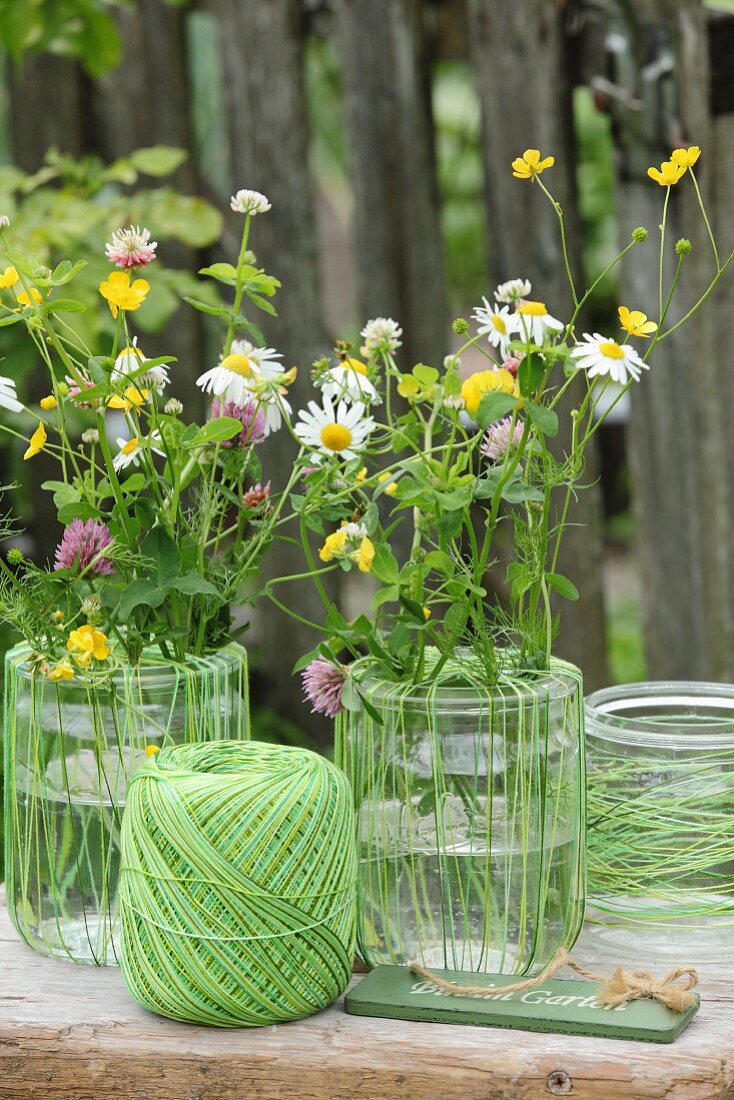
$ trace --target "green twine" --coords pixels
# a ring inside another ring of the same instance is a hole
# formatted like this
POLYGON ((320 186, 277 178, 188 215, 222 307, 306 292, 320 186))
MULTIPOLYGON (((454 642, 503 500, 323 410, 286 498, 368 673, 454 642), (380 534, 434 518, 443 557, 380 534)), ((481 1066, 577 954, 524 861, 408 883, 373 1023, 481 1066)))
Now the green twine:
POLYGON ((299 1019, 329 1006, 343 991, 351 975, 354 945, 354 889, 356 864, 350 791, 344 775, 328 761, 306 750, 251 742, 223 742, 166 748, 131 778, 123 822, 120 897, 122 928, 122 972, 132 997, 145 1007, 170 1018, 219 1026, 258 1026, 299 1019))

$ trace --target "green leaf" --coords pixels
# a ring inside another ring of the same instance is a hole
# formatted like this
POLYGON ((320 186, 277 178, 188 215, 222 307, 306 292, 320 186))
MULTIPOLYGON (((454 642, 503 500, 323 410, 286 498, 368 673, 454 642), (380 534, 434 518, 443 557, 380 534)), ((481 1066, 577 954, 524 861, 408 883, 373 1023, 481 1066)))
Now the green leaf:
POLYGON ((412 373, 415 378, 420 382, 423 387, 427 387, 434 384, 439 379, 439 370, 422 363, 420 363, 413 367, 412 373))
POLYGON ((524 407, 528 417, 542 434, 553 437, 557 434, 558 428, 558 417, 554 411, 544 406, 535 403, 531 401, 526 401, 524 407))
POLYGON ((173 589, 185 595, 208 595, 221 598, 221 594, 217 588, 196 571, 193 570, 185 574, 174 577, 163 585, 167 589, 173 589))
POLYGON ((564 598, 575 602, 579 597, 579 593, 577 588, 569 579, 562 575, 555 573, 546 573, 546 579, 547 585, 564 598))
POLYGON ((121 597, 119 607, 120 616, 123 620, 128 618, 133 609, 141 605, 156 608, 164 601, 165 596, 163 591, 148 578, 140 578, 127 585, 121 597))
POLYGON ((264 312, 272 316, 277 316, 277 312, 272 304, 265 298, 258 294, 252 292, 246 288, 248 296, 254 304, 264 312))
POLYGON ((84 501, 77 501, 65 504, 60 507, 57 514, 59 522, 64 525, 68 524, 75 519, 89 520, 98 518, 98 509, 84 501))
POLYGON ((156 145, 136 150, 129 155, 128 159, 137 170, 146 175, 157 177, 164 177, 173 173, 187 158, 188 154, 185 149, 164 145, 156 145))
POLYGON ((385 585, 392 586, 397 584, 399 575, 398 563, 388 547, 382 544, 375 545, 375 555, 372 564, 371 571, 378 581, 385 585))
POLYGON ((544 494, 540 490, 533 486, 527 485, 520 481, 511 481, 502 489, 502 499, 509 503, 522 503, 528 501, 542 502, 544 499, 544 494))
POLYGON ((429 569, 437 571, 447 577, 451 577, 454 573, 456 568, 454 560, 446 552, 439 550, 434 550, 427 554, 425 560, 425 564, 429 569))
POLYGON ((232 317, 232 311, 225 307, 214 306, 188 296, 183 296, 183 300, 194 308, 201 312, 214 316, 220 316, 229 319, 232 317))
POLYGON ((517 406, 517 398, 511 395, 494 390, 483 397, 474 418, 480 428, 484 429, 504 417, 517 406))
POLYGON ((523 396, 530 396, 538 387, 541 383, 545 374, 545 365, 542 359, 533 353, 529 353, 524 356, 520 363, 518 373, 518 378, 520 385, 520 391, 523 396))
POLYGON ((53 271, 50 282, 54 285, 63 285, 72 280, 77 273, 79 271, 88 265, 88 261, 84 260, 72 264, 69 260, 62 260, 53 271))
POLYGON ((360 695, 352 678, 348 677, 345 681, 341 695, 341 702, 343 707, 347 710, 353 712, 359 712, 362 708, 362 701, 360 695))
POLYGON ((49 301, 44 304, 44 314, 63 313, 78 313, 86 310, 86 306, 82 303, 73 299, 59 299, 49 301))
POLYGON ((153 563, 150 572, 157 585, 164 584, 179 575, 181 567, 181 555, 177 545, 162 527, 154 527, 145 537, 140 547, 141 553, 153 563))
POLYGON ((200 428, 193 440, 193 445, 197 446, 220 442, 228 441, 242 431, 242 422, 232 417, 221 416, 215 417, 200 428))
POLYGON ((237 277, 237 269, 230 263, 219 262, 203 268, 199 270, 199 275, 208 276, 227 285, 235 285, 237 277))

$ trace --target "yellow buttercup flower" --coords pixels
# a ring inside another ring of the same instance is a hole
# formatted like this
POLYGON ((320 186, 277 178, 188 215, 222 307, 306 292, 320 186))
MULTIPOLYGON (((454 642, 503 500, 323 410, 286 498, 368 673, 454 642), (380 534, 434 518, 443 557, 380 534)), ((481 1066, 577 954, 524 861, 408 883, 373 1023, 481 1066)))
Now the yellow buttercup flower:
POLYGON ((648 319, 646 314, 638 310, 631 310, 624 306, 619 306, 618 311, 621 326, 625 331, 631 335, 646 338, 656 331, 658 327, 657 323, 648 319))
POLYGON ((348 536, 345 526, 326 537, 323 545, 318 552, 320 560, 324 562, 330 562, 344 551, 348 536))
POLYGON ((681 166, 685 169, 693 167, 701 155, 701 149, 697 146, 692 146, 688 148, 679 148, 674 150, 671 155, 671 161, 677 165, 681 166))
POLYGON ((23 456, 24 461, 29 459, 40 453, 44 448, 47 438, 47 434, 43 423, 39 421, 39 425, 29 440, 29 446, 23 456))
POLYGON ((110 273, 107 280, 102 281, 99 286, 99 290, 103 297, 108 301, 113 317, 117 318, 119 310, 128 311, 137 310, 144 301, 150 288, 150 284, 145 279, 135 279, 131 285, 129 272, 124 271, 115 271, 110 273))
POLYGON ((53 682, 66 681, 73 679, 75 674, 72 664, 68 659, 64 659, 48 670, 47 675, 49 680, 53 682))
POLYGON ((56 408, 58 403, 56 397, 52 394, 41 398, 39 403, 42 410, 46 411, 50 411, 56 408))
POLYGON ((523 154, 512 162, 513 176, 522 179, 533 179, 542 173, 545 169, 553 166, 555 162, 555 158, 551 156, 541 159, 540 151, 536 149, 527 149, 523 154))
POLYGON ((34 287, 30 287, 30 295, 24 291, 22 291, 16 294, 16 300, 20 306, 29 306, 31 302, 35 305, 39 304, 42 300, 42 296, 38 290, 34 287))
POLYGON ((9 265, 0 276, 0 289, 8 289, 15 285, 19 280, 17 270, 13 267, 9 265))
POLYGON ((134 386, 129 386, 124 391, 124 395, 115 394, 111 396, 107 403, 109 408, 128 411, 134 406, 138 408, 142 407, 148 399, 149 395, 149 391, 145 390, 140 390, 134 386))
POLYGON ((72 655, 77 664, 87 668, 93 658, 98 661, 106 660, 110 652, 107 642, 107 636, 102 632, 95 629, 88 623, 70 632, 67 642, 67 649, 72 655))
POLYGON ((371 540, 365 536, 361 542, 356 559, 360 571, 365 572, 370 572, 375 555, 375 549, 371 540))
POLYGON ((461 393, 467 412, 471 415, 476 413, 483 397, 488 393, 498 391, 513 395, 519 395, 518 384, 514 376, 507 369, 501 368, 497 370, 490 370, 477 372, 469 376, 462 384, 461 393))
POLYGON ((146 745, 145 752, 146 756, 150 757, 154 756, 160 752, 159 746, 152 744, 146 745))
POLYGON ((661 163, 660 170, 651 165, 647 172, 648 176, 660 185, 668 187, 672 186, 678 182, 686 171, 686 166, 676 163, 672 160, 661 163))

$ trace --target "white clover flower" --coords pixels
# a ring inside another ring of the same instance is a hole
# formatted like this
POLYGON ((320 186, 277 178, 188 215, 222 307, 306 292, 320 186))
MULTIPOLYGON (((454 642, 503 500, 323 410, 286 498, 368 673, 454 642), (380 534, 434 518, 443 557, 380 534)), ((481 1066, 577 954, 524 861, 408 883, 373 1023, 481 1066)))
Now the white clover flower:
POLYGON ((366 352, 380 352, 392 354, 402 346, 402 329, 397 322, 390 318, 378 317, 367 322, 361 332, 366 352))
POLYGON ((237 213, 254 215, 266 212, 271 209, 271 205, 266 196, 256 190, 246 189, 240 189, 231 197, 230 204, 232 210, 237 213))
POLYGON ((578 367, 587 371, 589 377, 608 377, 620 384, 624 385, 631 379, 639 381, 642 369, 649 369, 649 365, 643 361, 636 349, 626 344, 620 344, 597 333, 591 334, 585 333, 582 341, 572 349, 571 354, 577 361, 578 367))
POLYGON ((505 282, 498 285, 494 292, 494 296, 497 302, 511 304, 526 298, 530 295, 532 288, 530 280, 517 278, 505 282))
POLYGON ((306 410, 299 410, 300 423, 294 425, 294 433, 305 446, 314 449, 312 461, 319 462, 325 457, 337 457, 347 460, 354 458, 365 445, 371 432, 375 426, 374 420, 366 415, 366 409, 360 402, 351 405, 341 400, 336 406, 327 394, 323 394, 321 407, 311 400, 306 410))
POLYGON ((466 408, 466 403, 464 399, 460 394, 446 396, 444 400, 444 407, 452 410, 456 410, 460 411, 466 408))
POLYGON ((0 407, 4 408, 12 412, 21 412, 24 406, 18 401, 16 391, 16 382, 12 379, 0 375, 0 407))
POLYGON ((0 214, 0 230, 3 230, 9 228, 11 223, 9 216, 4 214, 0 214))
POLYGON ((490 305, 487 299, 483 298, 484 306, 476 307, 473 313, 473 318, 478 324, 478 333, 482 335, 486 334, 489 342, 493 347, 498 348, 502 357, 506 356, 511 340, 518 330, 519 326, 518 315, 511 313, 508 305, 496 306, 490 305))
POLYGON ((164 407, 164 412, 168 415, 180 415, 183 411, 183 403, 178 399, 174 398, 170 398, 166 403, 164 407))
POLYGON ((563 322, 551 316, 543 302, 526 300, 518 303, 515 315, 518 319, 518 332, 520 336, 538 345, 542 345, 548 333, 562 332, 565 327, 563 322))
POLYGON ((122 437, 117 437, 116 442, 119 448, 118 453, 113 459, 113 467, 118 472, 131 465, 138 466, 143 453, 146 447, 152 452, 165 458, 165 452, 154 446, 155 442, 162 442, 159 431, 154 431, 147 437, 133 437, 127 440, 122 437))
POLYGON ((126 269, 146 266, 154 260, 157 246, 157 242, 150 240, 150 230, 132 225, 127 228, 120 228, 113 233, 111 241, 105 246, 105 253, 108 260, 119 268, 126 269))
POLYGON ((98 429, 90 428, 81 433, 81 439, 84 443, 91 444, 95 444, 99 442, 100 438, 98 429))
POLYGON ((350 357, 343 360, 322 375, 320 381, 323 388, 323 392, 331 398, 346 398, 350 400, 370 404, 376 404, 381 403, 381 398, 377 390, 367 374, 367 368, 361 361, 355 358, 350 357))
MULTIPOLYGON (((112 381, 118 381, 140 370, 140 367, 148 361, 141 349, 137 348, 137 336, 132 345, 125 348, 118 354, 112 373, 112 381)), ((160 394, 169 382, 168 370, 166 364, 159 364, 142 373, 137 375, 134 379, 136 386, 155 390, 160 394)))

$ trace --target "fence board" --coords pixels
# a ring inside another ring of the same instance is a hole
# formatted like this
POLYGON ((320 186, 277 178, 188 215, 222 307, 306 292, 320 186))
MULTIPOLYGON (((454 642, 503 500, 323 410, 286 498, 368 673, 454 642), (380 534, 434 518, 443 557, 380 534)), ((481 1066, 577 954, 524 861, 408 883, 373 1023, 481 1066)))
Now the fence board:
MULTIPOLYGON (((539 147, 557 158, 549 184, 568 215, 568 235, 574 251, 572 261, 577 273, 582 268, 578 248, 580 240, 575 184, 575 155, 571 101, 571 78, 563 7, 540 0, 471 0, 469 8, 472 57, 482 106, 483 152, 485 169, 490 285, 519 275, 532 279, 533 295, 545 301, 551 314, 562 318, 568 316, 570 299, 561 252, 556 214, 538 187, 512 178, 510 162, 527 147, 539 147)), ((565 604, 558 651, 581 666, 588 690, 602 685, 607 679, 602 577, 600 499, 596 486, 583 492, 569 514, 570 524, 558 568, 573 579, 582 594, 577 604, 565 604)), ((594 461, 592 455, 586 481, 594 482, 594 461)))
MULTIPOLYGON (((304 84, 301 15, 299 0, 212 0, 211 9, 219 19, 233 169, 232 189, 247 187, 264 191, 272 202, 272 210, 254 222, 252 244, 261 265, 282 279, 285 285, 276 302, 279 318, 258 317, 267 340, 285 355, 285 365, 298 364, 301 375, 291 391, 296 409, 312 396, 309 374, 311 362, 328 348, 323 332, 316 253, 314 206, 308 159, 308 129, 304 84)), ((311 719, 301 699, 300 682, 289 675, 296 660, 317 643, 317 635, 264 604, 259 630, 263 642, 257 698, 277 708, 278 714, 327 738, 327 723, 311 719)), ((264 463, 274 488, 283 485, 291 471, 295 448, 284 432, 265 447, 264 463)), ((305 566, 301 548, 284 543, 273 544, 265 562, 268 574, 287 575, 302 572, 305 566)), ((285 598, 304 617, 320 621, 324 616, 313 585, 290 585, 285 598)))
POLYGON ((440 362, 447 349, 447 305, 443 263, 429 80, 425 45, 423 0, 339 0, 336 17, 342 64, 348 146, 353 191, 360 308, 364 319, 382 314, 398 319, 404 328, 404 362, 440 362))

